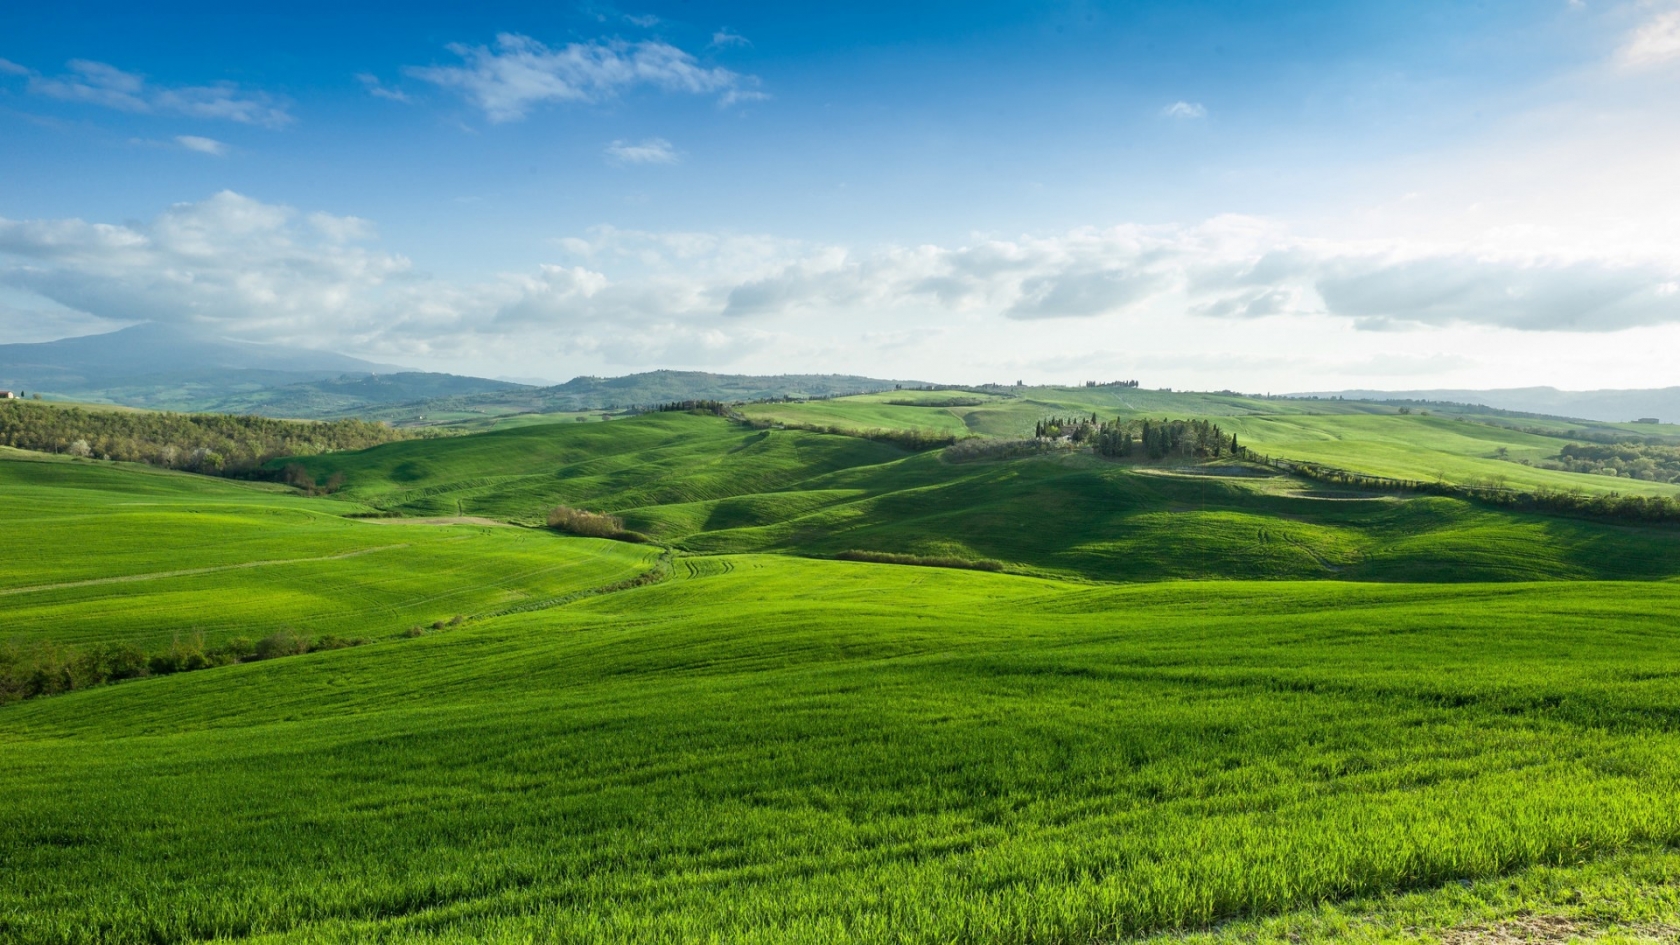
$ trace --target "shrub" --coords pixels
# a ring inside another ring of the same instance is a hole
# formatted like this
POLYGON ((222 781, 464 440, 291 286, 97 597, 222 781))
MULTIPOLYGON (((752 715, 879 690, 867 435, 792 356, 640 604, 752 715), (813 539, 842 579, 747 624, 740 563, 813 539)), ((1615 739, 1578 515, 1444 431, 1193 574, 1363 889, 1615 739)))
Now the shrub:
POLYGON ((546 518, 548 526, 557 530, 578 536, 616 539, 635 534, 625 532, 623 520, 613 515, 589 512, 560 504, 551 510, 546 518))
POLYGON ((307 653, 311 648, 308 640, 290 629, 281 629, 260 640, 255 644, 253 658, 261 660, 307 653))

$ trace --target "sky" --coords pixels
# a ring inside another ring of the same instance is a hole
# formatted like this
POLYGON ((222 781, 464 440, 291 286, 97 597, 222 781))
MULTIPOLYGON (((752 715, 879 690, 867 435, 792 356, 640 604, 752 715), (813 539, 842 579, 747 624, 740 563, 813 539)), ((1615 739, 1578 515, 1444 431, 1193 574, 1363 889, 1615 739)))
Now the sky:
POLYGON ((746 373, 848 373, 966 383, 1137 379, 1146 386, 1257 392, 1341 388, 1652 387, 1680 385, 1680 0, 1488 0, 1469 2, 673 3, 65 3, 0 9, 0 343, 43 341, 154 320, 213 336, 324 349, 427 370, 550 381, 667 368, 746 373))

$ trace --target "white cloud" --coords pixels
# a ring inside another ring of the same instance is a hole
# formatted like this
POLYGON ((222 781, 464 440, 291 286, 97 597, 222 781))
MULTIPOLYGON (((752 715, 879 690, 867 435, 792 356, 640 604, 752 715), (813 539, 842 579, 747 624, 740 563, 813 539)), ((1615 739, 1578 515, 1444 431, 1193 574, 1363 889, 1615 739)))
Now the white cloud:
POLYGON ((661 138, 653 138, 635 143, 618 140, 613 141, 605 150, 608 155, 617 162, 633 164, 671 164, 679 162, 679 155, 670 142, 661 138))
POLYGON ((756 84, 757 79, 720 68, 707 68, 686 51, 660 41, 630 43, 619 40, 593 41, 552 48, 524 35, 504 33, 497 36, 495 48, 454 44, 447 47, 466 62, 460 66, 411 67, 408 74, 462 94, 496 123, 524 118, 533 106, 547 102, 597 102, 641 85, 677 93, 730 95, 756 84))
POLYGON ((1625 67, 1644 67, 1680 58, 1680 10, 1669 10, 1656 14, 1633 31, 1616 55, 1617 61, 1625 67))
POLYGON ((29 77, 29 92, 60 100, 86 103, 129 112, 152 114, 169 114, 281 128, 293 121, 285 102, 265 93, 245 91, 231 81, 202 86, 165 87, 150 84, 143 75, 127 72, 105 63, 79 59, 69 61, 66 74, 50 77, 23 70, 29 77))
POLYGON ((745 37, 724 26, 712 35, 711 47, 724 48, 734 46, 740 46, 749 47, 753 44, 745 37))
POLYGON ((624 19, 631 24, 645 29, 654 27, 661 22, 661 18, 653 14, 645 14, 637 15, 625 14, 624 19))
POLYGON ((1164 117, 1186 119, 1198 119, 1206 117, 1207 111, 1204 105, 1200 103, 1193 103, 1181 100, 1163 108, 1161 113, 1164 117))
POLYGON ((0 74, 5 74, 25 76, 32 73, 28 68, 6 59, 0 57, 0 74))
POLYGON ((189 135, 178 135, 174 140, 182 147, 188 150, 219 157, 225 155, 228 150, 227 145, 220 141, 205 137, 189 135))
MULTIPOLYGON (((1123 371, 1132 364, 1199 372, 1217 388, 1240 383, 1241 372, 1307 371, 1321 380, 1377 357, 1397 376, 1440 361, 1442 353, 1524 352, 1530 372, 1558 357, 1626 345, 1618 331, 1680 331, 1680 266, 1671 261, 1549 256, 1488 246, 1310 240, 1266 220, 1223 216, 1192 226, 1124 226, 938 246, 881 246, 864 250, 752 235, 636 232, 604 228, 553 243, 562 258, 530 270, 461 281, 425 277, 402 256, 377 248, 374 225, 360 218, 296 211, 224 191, 198 203, 175 205, 147 224, 104 224, 73 220, 0 221, 0 291, 17 311, 56 312, 67 327, 146 319, 206 326, 223 335, 342 349, 392 359, 550 374, 668 366, 844 369, 933 376, 932 364, 984 365, 1019 376, 1060 369, 1070 354, 1123 371)), ((1639 350, 1662 362, 1661 343, 1646 341, 1639 350)))
POLYGON ((408 95, 400 90, 384 86, 379 78, 369 73, 358 73, 355 77, 367 90, 371 96, 408 104, 411 100, 408 95))

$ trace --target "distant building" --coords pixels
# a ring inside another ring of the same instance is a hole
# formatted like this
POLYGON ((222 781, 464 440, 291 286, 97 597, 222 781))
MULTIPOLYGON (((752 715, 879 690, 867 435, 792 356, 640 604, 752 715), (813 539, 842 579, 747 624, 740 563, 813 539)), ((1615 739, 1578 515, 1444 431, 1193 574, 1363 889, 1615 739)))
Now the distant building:
POLYGON ((0 390, 0 399, 17 399, 17 394, 9 390, 0 390))
POLYGON ((1634 423, 1647 424, 1656 424, 1661 421, 1657 418, 1639 418, 1633 421, 1634 423))

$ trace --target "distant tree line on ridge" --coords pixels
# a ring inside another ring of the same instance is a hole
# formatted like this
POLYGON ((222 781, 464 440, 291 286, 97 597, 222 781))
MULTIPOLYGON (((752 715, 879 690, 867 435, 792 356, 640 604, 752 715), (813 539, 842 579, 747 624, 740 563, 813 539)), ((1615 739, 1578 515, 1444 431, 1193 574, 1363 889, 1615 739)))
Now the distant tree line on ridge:
POLYGON ((133 462, 218 475, 267 478, 262 465, 276 458, 361 449, 396 440, 439 435, 431 432, 405 431, 357 419, 326 421, 289 421, 253 416, 88 410, 18 401, 0 401, 0 445, 51 453, 133 462))
POLYGON ((1088 418, 1081 416, 1068 418, 1054 417, 1039 421, 1035 428, 1035 438, 1051 440, 1066 439, 1075 444, 1089 444, 1100 455, 1116 458, 1141 457, 1158 460, 1170 457, 1197 460, 1245 456, 1246 450, 1239 445, 1235 434, 1227 434, 1214 422, 1202 420, 1142 419, 1102 421, 1094 413, 1088 418))
POLYGON ((1556 462, 1544 464, 1544 468, 1668 483, 1680 482, 1680 447, 1624 441, 1612 444, 1568 444, 1562 448, 1556 462))

